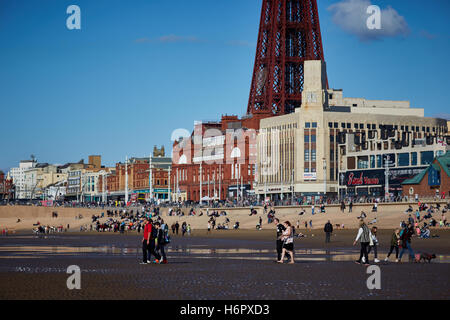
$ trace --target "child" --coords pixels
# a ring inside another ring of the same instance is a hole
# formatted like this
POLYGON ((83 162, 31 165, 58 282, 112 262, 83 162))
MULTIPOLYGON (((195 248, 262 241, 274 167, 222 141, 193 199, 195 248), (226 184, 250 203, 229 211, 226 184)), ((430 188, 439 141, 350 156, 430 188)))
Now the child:
POLYGON ((371 232, 372 243, 369 247, 368 250, 368 254, 370 253, 373 248, 374 254, 374 262, 377 263, 381 261, 379 259, 378 261, 377 254, 378 240, 376 235, 377 231, 377 227, 372 227, 371 232))
POLYGON ((400 237, 400 229, 395 229, 395 230, 391 238, 390 250, 386 258, 385 257, 385 261, 389 261, 389 257, 395 248, 396 254, 396 262, 398 262, 399 247, 400 237))

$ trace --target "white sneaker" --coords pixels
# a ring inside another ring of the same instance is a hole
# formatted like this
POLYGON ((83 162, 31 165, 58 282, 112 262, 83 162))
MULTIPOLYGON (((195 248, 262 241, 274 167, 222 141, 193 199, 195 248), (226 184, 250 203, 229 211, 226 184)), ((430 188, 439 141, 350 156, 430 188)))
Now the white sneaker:
POLYGON ((365 257, 362 257, 361 261, 362 259, 362 263, 363 263, 367 262, 365 261, 365 257))
POLYGON ((389 258, 387 256, 384 261, 387 262, 389 261, 389 258))
POLYGON ((374 259, 375 264, 376 263, 379 263, 381 261, 378 259, 374 259))

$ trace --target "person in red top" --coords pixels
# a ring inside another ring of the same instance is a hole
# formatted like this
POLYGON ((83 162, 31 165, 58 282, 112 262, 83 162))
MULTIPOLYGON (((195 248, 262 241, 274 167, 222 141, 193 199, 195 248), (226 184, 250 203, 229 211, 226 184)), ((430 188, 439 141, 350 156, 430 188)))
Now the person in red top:
POLYGON ((155 251, 155 239, 154 235, 156 230, 153 230, 153 228, 152 221, 147 218, 145 218, 144 226, 145 224, 142 243, 144 245, 142 246, 143 252, 143 262, 140 264, 146 264, 150 263, 151 259, 151 256, 154 255, 156 259, 154 263, 159 263, 160 258, 159 254, 155 251))

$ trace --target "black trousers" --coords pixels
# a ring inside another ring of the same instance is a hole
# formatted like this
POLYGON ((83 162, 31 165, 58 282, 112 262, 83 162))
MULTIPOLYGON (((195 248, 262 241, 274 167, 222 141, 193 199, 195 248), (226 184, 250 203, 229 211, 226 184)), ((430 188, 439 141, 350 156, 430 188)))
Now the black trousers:
POLYGON ((361 245, 360 256, 358 260, 360 263, 361 261, 363 256, 364 256, 366 265, 367 264, 369 264, 368 253, 368 249, 370 242, 361 242, 361 245))
POLYGON ((326 237, 325 241, 326 243, 330 243, 331 232, 326 232, 326 237))
POLYGON ((399 247, 397 246, 392 246, 391 244, 389 252, 387 256, 388 258, 393 252, 395 248, 396 254, 396 259, 398 259, 399 251, 399 247))
POLYGON ((282 255, 282 251, 283 241, 279 240, 276 241, 277 255, 277 261, 280 261, 282 255))
POLYGON ((155 245, 154 241, 150 241, 149 245, 148 243, 147 245, 147 241, 144 240, 142 250, 143 248, 143 262, 151 261, 152 254, 158 261, 161 257, 155 250, 155 245))

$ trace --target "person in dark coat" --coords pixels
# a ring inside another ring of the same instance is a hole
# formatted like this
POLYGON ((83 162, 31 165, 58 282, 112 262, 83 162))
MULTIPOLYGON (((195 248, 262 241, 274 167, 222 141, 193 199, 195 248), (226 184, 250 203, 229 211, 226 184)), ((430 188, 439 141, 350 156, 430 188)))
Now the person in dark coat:
POLYGON ((324 227, 324 231, 326 236, 325 243, 330 243, 330 241, 331 235, 333 231, 333 227, 331 223, 330 222, 329 220, 325 225, 324 227))

